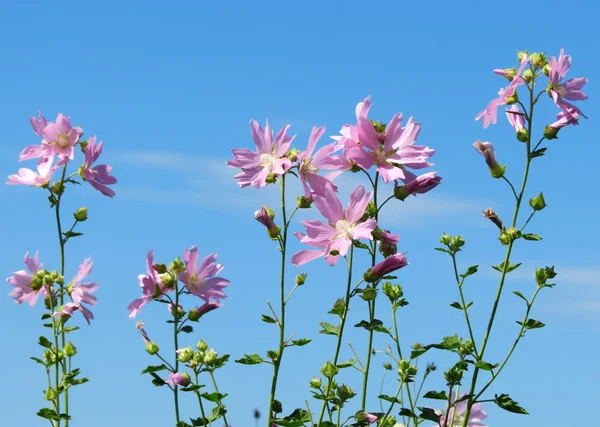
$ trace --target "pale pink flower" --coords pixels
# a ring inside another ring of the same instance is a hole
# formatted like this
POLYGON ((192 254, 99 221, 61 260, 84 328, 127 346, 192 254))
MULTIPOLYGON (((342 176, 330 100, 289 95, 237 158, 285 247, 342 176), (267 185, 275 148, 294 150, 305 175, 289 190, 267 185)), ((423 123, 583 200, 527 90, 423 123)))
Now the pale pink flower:
POLYGON ((103 145, 102 141, 96 144, 96 136, 92 136, 84 148, 85 160, 83 165, 79 171, 80 176, 94 188, 101 192, 104 195, 112 198, 115 194, 115 192, 106 186, 117 183, 117 179, 113 176, 109 175, 112 169, 112 166, 103 164, 92 167, 92 164, 97 160, 101 153, 103 145))
POLYGON ((510 105, 506 110, 506 114, 509 122, 513 129, 517 132, 524 129, 524 116, 521 114, 514 114, 517 113, 521 113, 517 105, 510 105))
POLYGON ((220 277, 213 277, 223 269, 222 264, 216 264, 217 254, 210 254, 201 261, 198 267, 198 249, 194 245, 191 249, 184 251, 184 258, 186 269, 183 273, 180 273, 179 279, 184 283, 186 287, 192 294, 197 296, 208 302, 212 299, 218 301, 221 299, 227 299, 226 294, 221 290, 230 284, 229 281, 220 277))
POLYGON ((378 417, 372 414, 365 412, 364 414, 366 417, 366 421, 370 424, 371 424, 375 423, 378 419, 378 417))
POLYGON ((390 273, 404 267, 409 264, 404 255, 404 254, 399 253, 390 256, 386 258, 382 261, 369 269, 364 273, 364 281, 371 283, 375 282, 390 273))
POLYGON ((351 167, 350 162, 344 156, 333 156, 332 154, 339 149, 336 143, 328 144, 321 148, 312 156, 317 143, 325 131, 324 127, 318 128, 313 126, 308 144, 307 149, 298 155, 299 167, 299 176, 305 191, 305 196, 308 200, 312 200, 312 192, 321 196, 324 195, 326 184, 332 184, 336 190, 338 188, 331 181, 345 170, 351 167), (325 176, 318 175, 318 172, 323 169, 336 171, 330 173, 325 176))
POLYGON ((302 243, 319 248, 318 250, 303 250, 292 256, 291 261, 294 266, 298 266, 317 258, 324 256, 329 265, 334 265, 340 256, 346 255, 354 240, 364 239, 373 240, 372 232, 376 226, 376 221, 371 219, 361 222, 363 216, 372 194, 366 193, 364 187, 359 186, 351 193, 348 207, 344 210, 331 185, 327 185, 324 196, 313 195, 315 206, 328 221, 327 224, 315 220, 299 221, 306 227, 307 235, 297 234, 302 243))
POLYGON ((485 129, 491 124, 495 124, 497 121, 497 111, 500 106, 508 103, 510 97, 514 96, 516 91, 517 87, 524 83, 524 80, 521 75, 529 59, 527 55, 523 55, 519 69, 508 86, 502 89, 498 93, 499 97, 494 99, 488 103, 487 108, 475 116, 475 120, 483 119, 483 125, 485 129))
POLYGON ((280 176, 286 173, 288 169, 292 166, 291 160, 286 155, 295 136, 291 138, 285 134, 291 125, 288 125, 281 129, 273 140, 273 133, 268 123, 268 121, 264 130, 255 120, 251 120, 251 126, 252 136, 257 148, 255 152, 245 148, 231 150, 235 158, 226 163, 232 167, 241 168, 242 172, 234 176, 240 187, 244 187, 252 185, 257 188, 268 185, 267 179, 269 175, 280 176))
POLYGON ((39 262, 38 253, 37 251, 33 257, 29 257, 28 253, 25 254, 24 262, 29 271, 21 270, 13 273, 14 275, 5 280, 14 288, 8 295, 15 300, 15 303, 20 304, 26 302, 31 306, 35 305, 41 292, 46 297, 46 290, 43 288, 36 291, 31 286, 33 280, 33 276, 43 267, 43 264, 39 262))
MULTIPOLYGON (((446 419, 445 412, 440 410, 436 411, 437 415, 441 415, 439 422, 439 425, 450 427, 459 427, 463 426, 467 404, 467 399, 460 401, 448 411, 448 421, 446 424, 446 419)), ((487 417, 487 413, 482 410, 482 406, 480 403, 476 403, 472 406, 467 425, 467 427, 488 427, 482 421, 487 417)), ((453 391, 451 397, 451 402, 454 403, 457 394, 453 391)))
POLYGON ((266 207, 262 205, 261 210, 255 211, 254 215, 255 219, 266 227, 269 237, 273 238, 273 239, 277 238, 280 234, 280 228, 281 227, 277 226, 266 207))
POLYGON ((96 291, 99 287, 96 283, 88 282, 90 283, 80 283, 91 274, 93 265, 91 258, 86 258, 78 269, 78 273, 71 283, 72 289, 70 294, 73 302, 77 307, 75 308, 81 311, 88 324, 94 318, 93 314, 83 303, 90 305, 96 305, 98 299, 92 293, 96 291))
POLYGON ((57 164, 53 166, 54 155, 47 156, 41 157, 37 165, 37 173, 27 168, 20 168, 17 174, 10 175, 6 184, 11 185, 27 185, 31 186, 44 187, 48 185, 53 174, 56 170, 69 159, 65 157, 59 160, 57 164))
POLYGON ((164 285, 154 268, 154 251, 149 251, 146 258, 147 275, 138 275, 138 281, 143 293, 143 296, 131 302, 128 306, 128 310, 130 311, 129 318, 134 318, 141 309, 144 306, 154 299, 158 298, 170 291, 164 285))
POLYGON ((79 141, 80 136, 84 133, 80 127, 73 127, 68 116, 59 113, 55 122, 48 122, 41 113, 37 112, 40 118, 32 117, 30 120, 35 133, 43 138, 42 144, 37 146, 33 145, 24 149, 20 156, 20 161, 55 154, 61 158, 66 157, 72 160, 74 156, 74 147, 79 141))
POLYGON ((488 166, 493 177, 500 178, 504 175, 505 167, 501 166, 496 159, 496 155, 494 147, 492 143, 486 142, 476 141, 473 145, 476 150, 484 157, 485 161, 488 166))
POLYGON ((561 111, 557 115, 557 121, 556 121, 548 126, 552 127, 554 129, 559 129, 568 125, 579 125, 579 117, 585 117, 578 108, 571 104, 563 100, 559 100, 561 111))
POLYGON ((571 66, 571 59, 570 55, 564 55, 564 49, 561 49, 559 58, 551 57, 549 63, 550 67, 549 78, 548 92, 553 99, 557 106, 561 107, 558 100, 565 99, 574 101, 588 99, 588 96, 581 90, 588 80, 584 78, 573 78, 563 83, 561 83, 571 66))
POLYGON ((436 172, 429 172, 415 177, 402 186, 398 186, 397 183, 394 189, 394 196, 400 200, 404 200, 410 195, 424 194, 436 187, 440 184, 442 177, 438 176, 436 172))
POLYGON ((184 374, 169 372, 169 375, 170 379, 165 381, 168 384, 174 387, 175 386, 184 386, 184 387, 190 384, 190 377, 185 374, 184 374))

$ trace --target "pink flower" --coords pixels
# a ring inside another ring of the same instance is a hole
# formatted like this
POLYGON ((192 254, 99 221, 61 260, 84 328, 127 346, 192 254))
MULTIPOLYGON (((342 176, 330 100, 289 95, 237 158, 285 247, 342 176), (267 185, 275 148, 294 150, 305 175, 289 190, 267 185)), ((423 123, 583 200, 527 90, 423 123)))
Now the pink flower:
POLYGON ((529 60, 527 55, 523 55, 520 67, 508 86, 502 89, 498 93, 499 97, 494 99, 488 103, 487 108, 475 116, 475 120, 483 119, 483 124, 484 128, 488 127, 490 123, 494 125, 497 121, 497 111, 499 106, 507 104, 509 102, 509 98, 515 95, 517 87, 524 83, 524 79, 520 76, 522 72, 529 60))
POLYGON ((198 248, 194 246, 190 249, 184 251, 184 259, 187 270, 180 274, 179 278, 190 292, 207 302, 211 299, 219 301, 221 299, 227 299, 226 295, 221 289, 229 285, 229 281, 220 277, 213 277, 223 269, 222 265, 216 263, 217 254, 211 254, 204 258, 197 269, 198 259, 198 248))
POLYGON ((234 176, 240 187, 244 187, 252 185, 257 188, 265 186, 269 183, 267 180, 271 175, 278 176, 284 175, 292 165, 291 160, 285 156, 294 138, 286 135, 289 125, 286 126, 279 131, 273 142, 273 133, 267 121, 265 130, 256 121, 251 120, 251 124, 252 136, 257 148, 256 152, 246 149, 237 149, 231 150, 235 158, 226 163, 232 167, 241 168, 242 172, 234 176))
POLYGON ((62 159, 53 167, 54 155, 41 157, 37 165, 38 174, 35 172, 27 168, 21 168, 18 170, 18 174, 10 175, 6 184, 11 185, 17 185, 19 184, 32 186, 43 187, 47 186, 49 183, 53 173, 68 160, 66 157, 62 159))
MULTIPOLYGON (((448 422, 446 425, 446 419, 445 412, 440 410, 436 411, 441 416, 439 422, 440 425, 450 427, 459 427, 463 426, 465 413, 467 404, 467 400, 466 399, 459 402, 448 411, 448 422)), ((482 410, 482 406, 480 403, 476 403, 472 406, 467 425, 467 427, 488 427, 481 422, 487 417, 487 413, 482 410)), ((454 403, 457 394, 453 391, 451 397, 451 402, 454 403)))
POLYGON ((506 109, 506 114, 509 122, 516 132, 518 132, 524 129, 524 116, 520 112, 518 105, 512 105, 506 109), (514 114, 518 112, 520 114, 514 114))
POLYGON ((436 172, 429 172, 414 178, 403 186, 396 185, 394 189, 394 196, 400 200, 405 200, 410 195, 422 194, 426 193, 440 184, 442 178, 438 176, 436 172))
POLYGON ((190 384, 190 380, 189 375, 188 375, 184 373, 184 374, 169 372, 168 376, 169 374, 170 379, 165 381, 168 384, 174 387, 180 385, 185 387, 186 386, 190 384))
POLYGON ((209 312, 219 308, 222 306, 222 303, 215 301, 209 301, 202 305, 191 310, 188 314, 188 318, 193 321, 197 321, 199 319, 204 315, 209 312))
POLYGON ((72 127, 69 117, 65 116, 61 113, 59 113, 55 122, 47 122, 43 115, 38 112, 40 118, 32 117, 30 120, 35 133, 43 138, 41 146, 30 146, 24 149, 20 156, 21 161, 29 159, 43 157, 41 156, 56 154, 61 158, 66 157, 72 160, 74 156, 74 147, 83 133, 83 130, 79 127, 72 127))
POLYGON ((313 126, 306 151, 301 152, 298 156, 299 166, 299 175, 305 191, 305 196, 308 200, 312 200, 312 195, 311 191, 321 196, 324 195, 326 185, 331 184, 337 189, 335 185, 332 184, 332 180, 343 172, 342 171, 351 167, 350 163, 344 156, 332 156, 333 153, 339 149, 336 143, 329 144, 321 148, 311 157, 314 151, 316 144, 325 131, 324 127, 318 128, 313 126), (336 171, 324 176, 316 174, 322 169, 327 169, 336 171))
POLYGON ((365 412, 364 414, 366 417, 366 421, 370 424, 372 424, 376 422, 378 418, 378 417, 372 414, 365 412))
POLYGON ((291 261, 294 266, 298 266, 317 258, 324 256, 329 265, 334 265, 340 256, 345 256, 353 240, 365 239, 373 240, 372 232, 376 226, 376 221, 371 219, 361 222, 364 213, 371 197, 371 193, 366 193, 364 187, 359 186, 351 193, 349 203, 346 209, 344 210, 331 185, 327 185, 324 196, 314 195, 314 203, 323 216, 328 220, 327 224, 316 220, 300 221, 305 227, 307 231, 307 235, 300 233, 295 234, 301 241, 311 246, 319 248, 318 250, 303 250, 292 256, 291 261))
POLYGON ((378 419, 379 418, 375 415, 365 412, 360 412, 356 414, 355 419, 360 423, 367 423, 371 424, 375 423, 378 419))
POLYGON ((25 254, 24 262, 30 272, 22 270, 12 273, 15 275, 6 279, 6 281, 15 288, 8 295, 15 300, 15 303, 20 304, 26 302, 32 307, 37 301, 40 291, 46 297, 46 291, 44 287, 36 289, 32 288, 33 277, 43 266, 43 264, 39 262, 37 251, 34 257, 29 257, 28 253, 25 254))
POLYGON ((564 49, 561 49, 558 60, 554 56, 550 58, 549 66, 550 65, 548 92, 556 104, 560 107, 559 102, 560 99, 577 100, 585 100, 589 97, 581 90, 588 80, 584 78, 573 78, 563 83, 560 83, 565 77, 571 66, 571 59, 570 55, 564 55, 564 49))
POLYGON ((408 265, 408 262, 403 254, 399 254, 391 255, 373 267, 367 270, 364 274, 364 281, 371 283, 376 282, 376 281, 390 273, 408 265))
POLYGON ((409 180, 414 178, 414 174, 407 172, 405 168, 419 169, 434 165, 426 160, 436 152, 428 147, 413 145, 417 138, 420 131, 420 124, 415 122, 411 116, 405 127, 401 127, 402 121, 402 113, 396 114, 388 125, 375 124, 366 117, 370 107, 369 97, 357 107, 357 116, 358 124, 356 128, 350 127, 341 130, 346 134, 338 142, 344 146, 344 156, 363 169, 368 170, 374 163, 384 182, 388 182, 396 179, 409 180))
POLYGON ((256 211, 254 214, 255 219, 266 227, 268 234, 270 238, 275 239, 280 235, 280 227, 276 225, 271 215, 272 213, 274 217, 273 211, 269 209, 264 206, 262 206, 260 210, 256 211))
POLYGON ((154 255, 153 251, 149 251, 146 258, 147 260, 147 275, 138 275, 138 281, 143 293, 143 296, 131 302, 128 306, 128 310, 130 311, 129 318, 134 318, 141 309, 144 306, 154 299, 166 294, 169 289, 166 288, 154 268, 154 255))
POLYGON ((500 178, 504 175, 505 167, 501 166, 497 161, 494 146, 489 142, 484 142, 476 141, 473 145, 478 152, 485 158, 485 161, 489 168, 492 176, 495 178, 500 178))
POLYGON ((82 283, 80 282, 91 274, 93 265, 91 258, 86 258, 78 269, 78 273, 71 283, 72 289, 70 293, 72 300, 75 305, 75 309, 80 310, 88 324, 94 317, 92 312, 88 308, 83 305, 83 303, 90 305, 96 305, 97 299, 92 293, 96 291, 99 287, 96 283, 82 283))
POLYGON ((79 171, 80 176, 94 188, 101 192, 104 195, 112 198, 115 194, 115 192, 106 186, 117 183, 117 179, 113 176, 109 176, 113 167, 104 164, 91 167, 93 163, 97 160, 101 153, 103 144, 102 142, 96 143, 96 136, 92 136, 84 148, 85 160, 83 165, 79 171))

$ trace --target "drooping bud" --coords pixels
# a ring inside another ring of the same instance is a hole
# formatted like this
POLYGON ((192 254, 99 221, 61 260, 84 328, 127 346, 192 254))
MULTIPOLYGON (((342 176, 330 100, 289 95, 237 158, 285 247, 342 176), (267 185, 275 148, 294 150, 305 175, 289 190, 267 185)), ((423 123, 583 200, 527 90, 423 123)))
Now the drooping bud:
POLYGON ((88 219, 88 208, 86 207, 81 207, 83 208, 79 208, 74 214, 74 217, 76 221, 81 222, 83 222, 88 219))
POLYGON ((264 206, 259 210, 254 213, 255 219, 266 227, 268 235, 272 239, 277 239, 280 235, 280 227, 276 225, 273 220, 274 216, 274 212, 264 206), (271 216, 271 212, 273 212, 273 216, 271 216))
POLYGON ((492 177, 497 178, 502 178, 506 169, 506 167, 499 164, 496 159, 495 151, 493 145, 489 142, 484 142, 476 141, 473 145, 478 152, 485 158, 485 161, 489 168, 491 173, 492 177))
POLYGON ((366 282, 371 283, 375 282, 390 273, 408 265, 408 262, 403 254, 396 254, 384 259, 384 260, 369 269, 365 272, 363 277, 366 282))
POLYGON ((209 301, 201 306, 190 310, 188 313, 188 319, 195 322, 199 320, 203 315, 218 308, 222 306, 222 303, 215 301, 209 301))
POLYGON ((312 204, 312 200, 311 200, 305 196, 301 196, 297 197, 297 207, 300 209, 305 209, 310 208, 312 204))
POLYGON ((497 226, 500 230, 504 230, 505 228, 502 222, 492 208, 487 209, 483 211, 483 216, 488 219, 497 226))

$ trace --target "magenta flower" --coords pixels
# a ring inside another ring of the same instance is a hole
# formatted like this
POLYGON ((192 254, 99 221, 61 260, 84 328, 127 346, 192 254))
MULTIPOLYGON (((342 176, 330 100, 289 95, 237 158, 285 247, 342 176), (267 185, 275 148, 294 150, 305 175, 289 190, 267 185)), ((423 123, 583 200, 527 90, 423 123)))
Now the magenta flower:
POLYGON ((41 113, 38 112, 39 118, 33 117, 30 120, 35 133, 43 138, 41 145, 28 147, 23 150, 20 156, 20 161, 55 154, 61 158, 66 157, 73 160, 74 154, 74 147, 79 141, 80 136, 84 133, 80 127, 72 127, 69 117, 59 113, 55 122, 48 122, 41 113))
POLYGON ((512 105, 506 109, 506 113, 508 120, 510 124, 516 132, 522 131, 524 128, 524 116, 521 114, 514 114, 516 113, 520 113, 519 107, 516 105, 512 105))
POLYGON ((154 251, 149 251, 146 258, 147 260, 147 275, 138 275, 138 281, 143 293, 143 296, 131 302, 127 307, 130 312, 129 318, 134 318, 141 309, 144 306, 154 299, 159 297, 167 293, 169 289, 165 287, 154 268, 154 251))
POLYGON ((376 226, 376 221, 371 219, 361 222, 364 213, 371 197, 371 193, 366 193, 364 187, 359 186, 351 193, 348 207, 344 210, 331 185, 327 185, 324 196, 313 195, 315 206, 328 221, 328 224, 316 220, 299 221, 306 227, 307 235, 300 233, 296 234, 302 242, 320 249, 314 250, 302 250, 292 256, 291 261, 294 266, 298 266, 317 258, 324 256, 329 265, 334 265, 340 256, 345 256, 353 240, 365 239, 373 240, 372 232, 376 226))
POLYGON ((59 162, 53 167, 54 155, 41 157, 37 165, 37 173, 27 168, 20 168, 17 174, 10 175, 6 184, 11 185, 27 185, 31 186, 44 187, 48 185, 53 173, 69 159, 67 158, 59 159, 59 162))
POLYGON ((563 83, 561 83, 571 66, 571 59, 570 55, 564 55, 564 49, 561 49, 558 60, 554 56, 550 58, 549 64, 550 66, 548 92, 553 99, 556 105, 560 107, 559 102, 560 98, 574 101, 579 100, 585 100, 589 97, 581 90, 588 80, 584 78, 573 78, 563 83))
POLYGON ((389 256, 382 261, 369 269, 364 273, 364 281, 371 283, 376 282, 376 281, 390 273, 408 265, 408 262, 403 254, 400 253, 389 256))
POLYGON ((523 55, 520 66, 518 70, 508 86, 502 89, 498 93, 499 97, 494 99, 488 103, 487 108, 475 116, 475 120, 483 119, 483 125, 485 129, 491 124, 495 124, 497 121, 497 111, 500 106, 508 103, 510 98, 515 95, 517 87, 524 83, 524 80, 521 76, 522 72, 529 60, 527 55, 523 55))
POLYGON ((222 265, 216 263, 217 254, 211 254, 204 258, 197 269, 198 259, 198 248, 194 246, 190 249, 184 251, 184 258, 186 270, 180 274, 179 278, 190 292, 207 302, 211 299, 218 301, 221 299, 228 299, 222 289, 230 284, 229 281, 220 277, 213 277, 223 269, 222 265))
POLYGON ((265 186, 270 182, 271 176, 280 176, 286 173, 288 169, 292 166, 292 162, 286 155, 294 137, 290 137, 286 135, 289 125, 281 129, 273 141, 273 133, 268 123, 268 121, 264 130, 256 121, 251 120, 251 126, 252 136, 257 148, 256 152, 244 148, 231 150, 235 158, 226 163, 232 167, 241 168, 242 172, 233 177, 238 183, 241 188, 252 185, 257 188, 265 186))
POLYGON ((337 187, 331 181, 345 170, 351 167, 350 162, 344 156, 332 156, 333 153, 339 149, 336 143, 329 144, 321 148, 312 156, 318 141, 325 131, 324 127, 318 128, 313 126, 306 151, 301 152, 298 156, 299 166, 299 175, 305 191, 305 196, 308 200, 312 200, 312 192, 321 196, 324 196, 326 184, 332 184, 335 190, 337 187), (326 169, 336 171, 323 176, 316 174, 322 169, 326 169))
MULTIPOLYGON (((459 402, 448 411, 448 423, 446 423, 446 419, 445 412, 440 410, 436 411, 440 416, 439 425, 450 427, 459 427, 463 426, 467 403, 466 399, 459 402)), ((467 424, 467 427, 488 427, 481 422, 487 417, 487 413, 482 410, 482 405, 479 403, 475 403, 472 407, 467 424)), ((451 397, 451 402, 454 403, 457 394, 453 391, 451 397)))
POLYGON ((93 163, 97 160, 101 153, 103 144, 102 142, 96 143, 96 136, 92 136, 88 141, 88 142, 84 149, 85 159, 83 166, 79 169, 79 175, 93 187, 99 191, 104 195, 112 198, 116 193, 112 190, 106 186, 117 183, 117 179, 113 176, 109 175, 113 167, 104 164, 91 167, 93 163))
POLYGON ((45 296, 47 295, 45 288, 43 288, 36 290, 31 287, 33 281, 33 277, 43 266, 43 264, 39 262, 37 251, 33 257, 29 257, 28 253, 25 253, 24 262, 30 272, 22 270, 13 273, 14 275, 5 280, 14 288, 8 295, 15 300, 15 303, 20 304, 26 302, 31 306, 35 305, 39 296, 40 292, 45 296))
POLYGON ((403 186, 396 185, 394 189, 394 196, 400 200, 404 200, 411 195, 422 194, 426 193, 440 184, 442 178, 435 172, 429 172, 414 178, 403 186))
POLYGON ((169 374, 170 379, 165 381, 168 384, 174 387, 179 385, 184 387, 190 384, 190 380, 189 375, 188 375, 184 373, 184 374, 169 372, 168 376, 169 374))

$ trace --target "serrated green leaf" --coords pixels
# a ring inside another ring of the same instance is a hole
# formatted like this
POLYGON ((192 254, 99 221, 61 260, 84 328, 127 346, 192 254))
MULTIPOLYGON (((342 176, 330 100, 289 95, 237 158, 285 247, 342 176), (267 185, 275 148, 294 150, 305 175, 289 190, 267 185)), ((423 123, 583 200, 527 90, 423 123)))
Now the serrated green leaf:
POLYGON ((52 348, 52 344, 46 337, 42 336, 40 336, 38 340, 38 344, 41 346, 45 348, 50 349, 52 348))
POLYGON ((321 322, 319 323, 322 328, 321 332, 320 330, 319 332, 323 334, 339 336, 340 332, 340 326, 334 326, 326 322, 321 322))
MULTIPOLYGON (((545 326, 545 324, 537 320, 529 318, 525 324, 524 329, 527 330, 541 328, 545 326)), ((517 324, 522 325, 522 322, 518 321, 517 320, 517 324)))
MULTIPOLYGON (((522 265, 522 263, 514 264, 510 264, 509 262, 509 265, 506 271, 507 273, 511 272, 515 270, 520 266, 522 265)), ((504 268, 504 262, 503 262, 497 266, 492 266, 492 268, 500 272, 502 272, 504 268)))
POLYGON ((460 348, 461 342, 460 337, 459 339, 458 335, 454 335, 452 336, 448 336, 444 337, 441 343, 434 345, 434 347, 443 350, 455 350, 460 348))
POLYGON ((336 364, 336 367, 341 369, 342 368, 346 368, 354 366, 355 362, 355 359, 353 358, 347 361, 343 362, 338 362, 340 363, 336 364))
POLYGON ((160 364, 162 365, 154 366, 151 365, 147 367, 141 372, 141 374, 152 373, 161 371, 166 370, 168 369, 166 365, 164 364, 160 364))
POLYGON ((298 408, 288 416, 281 418, 277 418, 273 420, 274 424, 284 427, 302 427, 306 423, 310 422, 310 414, 306 410, 298 408))
POLYGON ((412 418, 416 418, 417 416, 413 411, 408 408, 401 408, 399 414, 399 415, 408 417, 412 418))
POLYGON ((311 339, 299 339, 297 340, 292 340, 292 344, 293 344, 296 346, 304 346, 311 342, 313 340, 311 339))
POLYGON ((477 361, 475 364, 476 367, 482 370, 489 371, 493 370, 494 369, 499 366, 499 363, 493 364, 483 361, 477 361))
POLYGON ((190 385, 179 389, 180 391, 189 392, 195 392, 206 386, 203 384, 192 384, 190 385))
POLYGON ((539 235, 531 233, 527 234, 522 234, 522 238, 529 241, 538 241, 542 240, 542 236, 541 238, 539 235))
POLYGON ((187 333, 192 333, 193 331, 193 327, 190 325, 186 325, 180 328, 181 333, 182 332, 187 333))
POLYGON ((460 275, 463 279, 474 274, 478 271, 478 265, 473 265, 475 266, 470 266, 465 273, 460 275))
POLYGON ((278 324, 277 323, 277 321, 273 318, 267 315, 263 314, 262 313, 262 318, 261 320, 266 323, 278 324))
POLYGON ((251 365, 263 363, 264 361, 260 355, 256 354, 245 354, 243 358, 234 361, 237 363, 248 365, 251 365))
POLYGON ((209 425, 210 421, 206 418, 205 418, 200 417, 195 419, 190 419, 191 422, 193 427, 197 427, 209 425))
POLYGON ((372 319, 374 320, 370 322, 363 320, 354 326, 357 327, 361 327, 369 331, 373 331, 378 332, 389 334, 390 330, 387 328, 383 326, 383 322, 381 320, 377 319, 372 319))
POLYGON ((176 425, 176 427, 193 427, 193 426, 183 421, 179 421, 176 425))
POLYGON ((418 408, 421 412, 420 416, 418 417, 422 419, 439 423, 440 415, 439 415, 431 408, 422 407, 418 407, 418 408))
POLYGON ((228 396, 228 394, 223 394, 216 392, 212 392, 214 393, 203 393, 202 392, 201 397, 209 401, 216 403, 218 403, 228 396))
POLYGON ((494 402, 501 408, 507 411, 519 414, 524 414, 528 415, 528 412, 523 408, 507 394, 495 395, 494 402))
POLYGON ((341 317, 343 314, 345 310, 345 301, 340 298, 335 301, 333 308, 328 312, 330 314, 337 315, 341 317))
POLYGON ((383 394, 382 394, 378 396, 378 400, 379 399, 392 403, 402 404, 402 401, 396 397, 383 394))
POLYGON ((43 365, 46 366, 46 363, 42 360, 38 358, 34 357, 30 357, 31 360, 35 361, 35 362, 43 365))
POLYGON ((423 395, 424 398, 440 400, 443 400, 447 401, 448 397, 445 391, 439 391, 441 392, 433 391, 429 391, 423 395))

